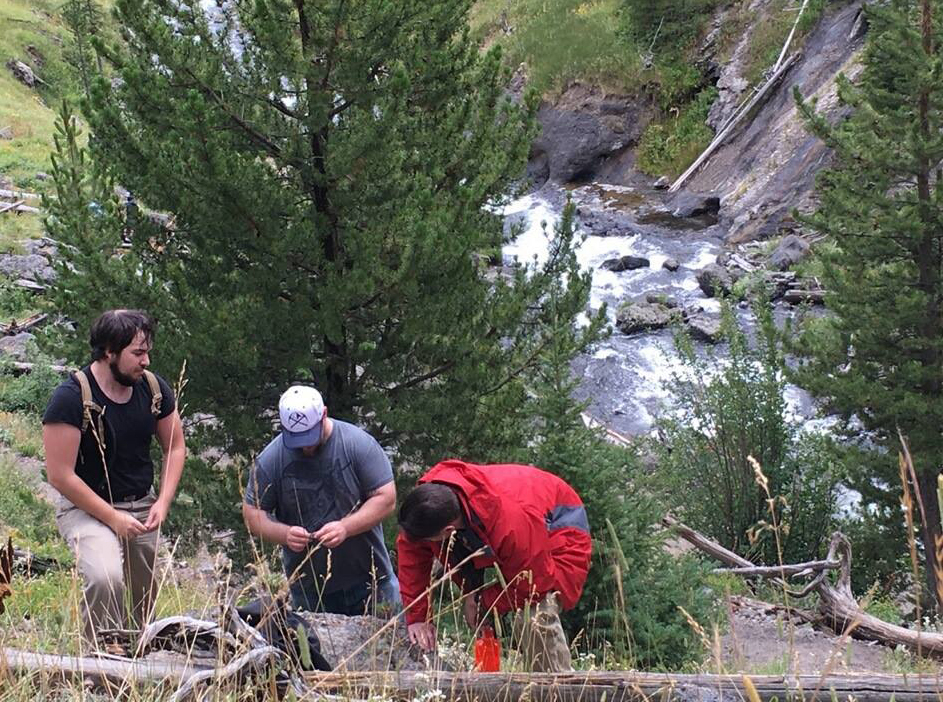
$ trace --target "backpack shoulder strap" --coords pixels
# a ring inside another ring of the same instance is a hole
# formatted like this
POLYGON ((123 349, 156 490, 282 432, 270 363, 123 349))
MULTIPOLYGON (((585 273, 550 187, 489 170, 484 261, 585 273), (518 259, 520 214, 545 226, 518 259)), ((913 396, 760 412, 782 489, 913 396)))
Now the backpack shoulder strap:
POLYGON ((96 414, 96 429, 100 438, 104 440, 104 434, 102 422, 103 408, 94 402, 89 381, 83 370, 76 370, 71 374, 80 387, 82 404, 82 422, 81 433, 83 434, 87 431, 92 420, 92 414, 96 414))
POLYGON ((151 392, 151 413, 155 418, 159 416, 162 403, 162 394, 159 383, 155 374, 145 369, 144 375, 151 392))

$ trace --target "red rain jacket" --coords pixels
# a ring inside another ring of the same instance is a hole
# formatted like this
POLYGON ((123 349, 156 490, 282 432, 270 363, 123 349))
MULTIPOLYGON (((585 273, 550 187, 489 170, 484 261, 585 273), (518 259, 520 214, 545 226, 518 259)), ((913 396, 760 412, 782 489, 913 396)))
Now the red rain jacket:
MULTIPOLYGON (((487 553, 471 560, 476 570, 495 565, 503 575, 507 589, 499 583, 483 590, 480 597, 482 612, 494 607, 500 613, 522 608, 527 602, 538 603, 548 592, 557 591, 563 609, 573 608, 579 599, 590 565, 591 541, 585 508, 577 493, 559 477, 531 466, 509 464, 479 465, 449 459, 436 465, 418 481, 442 483, 452 487, 458 496, 469 528, 487 546, 487 553)), ((426 593, 435 558, 445 563, 447 541, 441 543, 411 539, 401 530, 397 538, 398 574, 407 624, 429 620, 430 593, 426 593)), ((463 578, 457 572, 452 578, 462 586, 463 578)))

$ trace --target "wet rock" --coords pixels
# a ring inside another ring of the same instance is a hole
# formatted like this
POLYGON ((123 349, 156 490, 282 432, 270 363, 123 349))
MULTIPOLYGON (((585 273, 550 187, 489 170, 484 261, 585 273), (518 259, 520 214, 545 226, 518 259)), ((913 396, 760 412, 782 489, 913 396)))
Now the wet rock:
POLYGON ((14 77, 28 87, 34 87, 37 81, 35 75, 30 67, 24 63, 15 59, 10 59, 6 64, 13 74, 14 77))
POLYGON ((676 259, 672 258, 666 258, 662 265, 663 268, 671 272, 674 272, 678 270, 680 266, 680 264, 676 259))
POLYGON ((37 282, 45 280, 55 280, 56 272, 51 266, 47 258, 38 254, 5 254, 0 256, 0 274, 15 278, 23 278, 37 282))
POLYGON ((653 292, 649 292, 644 295, 644 300, 649 303, 663 305, 672 309, 679 307, 679 303, 676 297, 663 293, 653 292))
POLYGON ((719 297, 724 296, 730 293, 732 285, 732 279, 726 269, 719 265, 715 264, 711 264, 697 272, 696 278, 699 286, 706 296, 711 297, 719 297))
POLYGON ((628 236, 632 234, 631 224, 626 216, 618 213, 586 208, 580 208, 578 214, 580 228, 593 236, 628 236))
POLYGON ((34 335, 28 332, 21 332, 14 335, 0 337, 0 358, 21 362, 28 362, 30 347, 35 339, 34 335))
POLYGON ((716 195, 708 195, 686 192, 679 192, 671 201, 669 205, 672 216, 679 218, 688 218, 709 215, 717 216, 720 209, 720 198, 716 195))
POLYGON ((668 189, 670 185, 670 181, 667 176, 661 176, 653 183, 653 188, 657 190, 663 190, 668 189))
POLYGON ((782 299, 789 304, 801 304, 805 303, 814 304, 824 304, 825 298, 825 291, 820 289, 790 289, 783 295, 782 299))
POLYGON ((664 304, 641 301, 628 302, 620 308, 617 314, 616 326, 622 333, 629 335, 644 331, 649 331, 663 328, 680 319, 680 310, 671 308, 664 304))
POLYGON ((14 137, 12 127, 8 126, 0 128, 0 139, 7 140, 12 140, 14 137))
POLYGON ((381 634, 376 634, 388 621, 376 617, 298 612, 312 626, 320 639, 323 656, 336 668, 352 671, 383 670, 425 670, 419 650, 409 644, 404 626, 390 627, 381 634))
POLYGON ((717 343, 721 337, 721 320, 719 316, 700 313, 687 318, 687 325, 689 333, 694 340, 710 343, 717 343))
POLYGON ((625 255, 620 257, 605 260, 601 265, 601 268, 615 272, 620 272, 628 270, 634 270, 647 267, 651 264, 648 258, 630 255, 625 255))
POLYGON ((809 254, 810 248, 809 244, 804 240, 797 236, 791 234, 784 237, 777 248, 769 257, 769 266, 780 271, 785 270, 794 265, 803 259, 809 254))
POLYGON ((537 119, 541 126, 541 133, 533 143, 529 160, 528 175, 537 187, 548 181, 559 183, 592 179, 595 173, 608 157, 616 155, 637 141, 649 117, 645 103, 633 97, 606 94, 596 89, 577 83, 569 87, 553 104, 545 103, 539 109, 537 119))

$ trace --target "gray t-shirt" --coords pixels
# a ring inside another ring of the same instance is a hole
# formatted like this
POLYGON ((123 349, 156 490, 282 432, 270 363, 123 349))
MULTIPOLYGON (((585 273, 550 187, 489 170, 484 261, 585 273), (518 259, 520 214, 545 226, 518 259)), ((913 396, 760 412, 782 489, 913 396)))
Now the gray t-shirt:
MULTIPOLYGON (((394 480, 390 460, 376 440, 355 425, 334 419, 331 437, 309 458, 299 449, 285 448, 280 434, 260 453, 251 472, 245 495, 246 502, 271 514, 280 522, 293 526, 302 526, 312 533, 328 522, 338 520, 356 510, 374 491, 394 480)), ((306 551, 297 553, 283 547, 283 562, 289 578, 304 561, 300 576, 291 591, 303 590, 309 602, 317 602, 319 592, 331 593, 391 576, 393 571, 384 541, 382 526, 378 524, 366 532, 350 537, 335 549, 318 548, 309 559, 306 551), (328 552, 330 556, 330 576, 325 580, 328 569, 328 552)))

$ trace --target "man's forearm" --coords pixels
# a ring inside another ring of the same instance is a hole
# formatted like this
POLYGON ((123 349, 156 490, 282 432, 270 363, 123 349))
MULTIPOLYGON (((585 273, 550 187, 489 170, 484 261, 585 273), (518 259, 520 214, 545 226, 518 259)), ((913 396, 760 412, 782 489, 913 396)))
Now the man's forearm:
POLYGON ((70 502, 76 507, 105 524, 110 524, 115 511, 113 506, 99 496, 79 477, 73 471, 54 481, 53 487, 57 490, 70 502))
POLYGON ((386 495, 378 494, 370 497, 354 512, 340 519, 346 529, 349 537, 368 531, 385 518, 395 509, 395 494, 392 501, 386 495))
POLYGON ((244 509, 244 516, 247 527, 250 532, 266 541, 284 546, 287 542, 288 531, 290 527, 269 517, 264 511, 253 508, 244 509))

